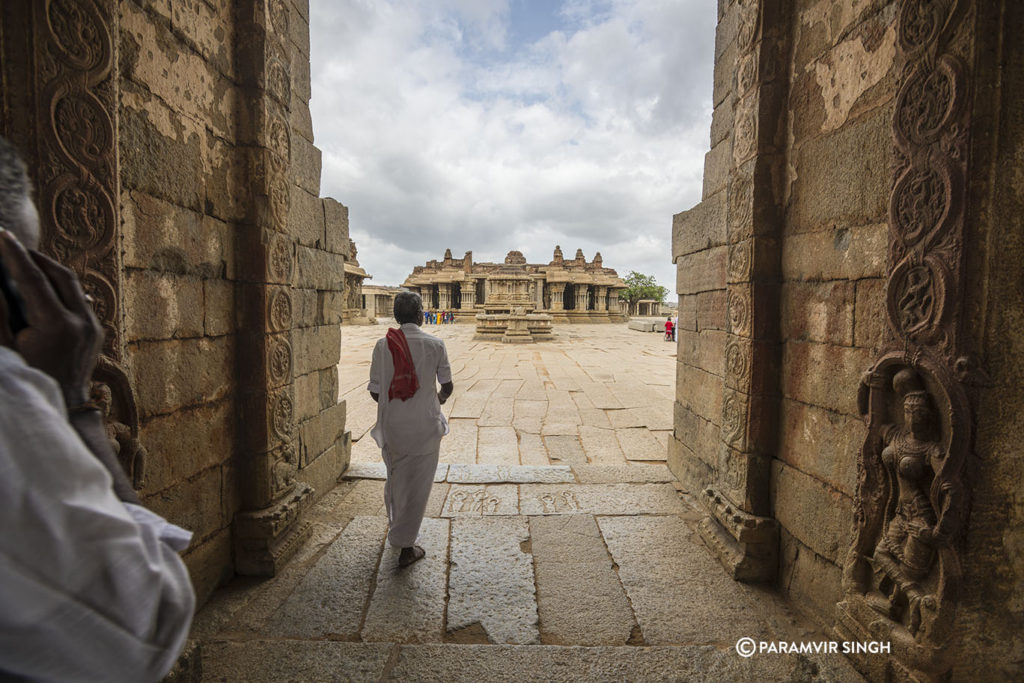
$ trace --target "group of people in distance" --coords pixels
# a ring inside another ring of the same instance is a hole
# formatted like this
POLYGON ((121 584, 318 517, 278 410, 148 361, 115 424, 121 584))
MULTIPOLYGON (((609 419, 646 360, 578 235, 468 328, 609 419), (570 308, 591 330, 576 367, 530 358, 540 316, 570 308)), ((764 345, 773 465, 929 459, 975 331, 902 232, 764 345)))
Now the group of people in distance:
POLYGON ((425 324, 432 324, 436 325, 441 324, 454 324, 456 319, 454 313, 450 311, 423 311, 425 324))

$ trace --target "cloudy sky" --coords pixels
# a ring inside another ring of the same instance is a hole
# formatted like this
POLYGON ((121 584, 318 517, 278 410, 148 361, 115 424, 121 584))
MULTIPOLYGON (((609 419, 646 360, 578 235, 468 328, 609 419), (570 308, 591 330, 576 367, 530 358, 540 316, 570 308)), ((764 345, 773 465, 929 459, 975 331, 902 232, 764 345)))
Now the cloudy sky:
POLYGON ((531 263, 548 263, 556 243, 570 259, 580 247, 589 261, 597 250, 622 277, 632 269, 652 275, 674 290, 674 268, 670 260, 671 216, 699 202, 703 158, 708 146, 711 106, 715 4, 713 0, 311 0, 312 110, 316 143, 323 153, 322 195, 334 197, 349 207, 351 236, 358 242, 360 264, 373 276, 372 284, 400 284, 414 267, 451 249, 456 259, 472 249, 476 261, 501 261, 509 250, 520 249, 531 263))

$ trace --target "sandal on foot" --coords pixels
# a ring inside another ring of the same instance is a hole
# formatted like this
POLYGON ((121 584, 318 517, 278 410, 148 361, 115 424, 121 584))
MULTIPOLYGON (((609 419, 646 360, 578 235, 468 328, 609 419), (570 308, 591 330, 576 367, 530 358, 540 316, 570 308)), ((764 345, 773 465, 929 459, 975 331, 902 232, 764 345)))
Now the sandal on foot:
POLYGON ((418 546, 413 546, 410 548, 405 548, 403 549, 399 559, 399 567, 407 567, 424 558, 426 553, 422 547, 418 546), (406 554, 405 550, 412 550, 411 554, 406 554))

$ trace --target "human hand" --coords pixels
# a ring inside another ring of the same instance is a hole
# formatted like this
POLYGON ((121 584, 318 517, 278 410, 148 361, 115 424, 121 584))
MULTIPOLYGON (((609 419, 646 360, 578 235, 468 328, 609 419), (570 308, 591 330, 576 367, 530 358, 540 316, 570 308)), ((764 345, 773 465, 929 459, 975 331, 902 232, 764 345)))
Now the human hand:
POLYGON ((438 397, 439 403, 443 405, 446 401, 448 397, 448 395, 447 395, 442 392, 438 392, 438 397))
POLYGON ((27 363, 53 377, 61 387, 67 408, 71 409, 88 402, 90 381, 103 341, 102 328, 94 315, 75 275, 68 269, 42 254, 27 251, 10 232, 4 231, 0 233, 0 255, 13 283, 17 286, 24 301, 28 326, 13 336, 7 326, 7 302, 0 296, 0 324, 2 341, 20 353, 27 363))

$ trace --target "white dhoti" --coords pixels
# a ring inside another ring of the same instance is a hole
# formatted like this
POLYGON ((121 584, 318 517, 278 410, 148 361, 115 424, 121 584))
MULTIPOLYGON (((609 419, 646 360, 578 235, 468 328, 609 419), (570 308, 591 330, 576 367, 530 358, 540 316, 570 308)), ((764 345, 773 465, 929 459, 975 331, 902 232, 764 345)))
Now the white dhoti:
POLYGON ((445 384, 452 381, 449 362, 443 341, 420 330, 418 326, 409 323, 401 325, 416 371, 419 388, 408 400, 389 399, 388 392, 394 373, 393 359, 384 338, 379 341, 373 352, 368 390, 378 395, 377 421, 370 433, 382 451, 382 458, 386 466, 385 501, 390 526, 388 540, 393 547, 404 548, 414 545, 425 512, 438 462, 441 438, 449 432, 448 423, 441 410, 437 394, 437 383, 445 384))
POLYGON ((439 458, 439 440, 431 452, 419 454, 394 454, 385 446, 382 450, 382 457, 387 469, 387 479, 385 485, 384 496, 389 522, 388 542, 393 547, 401 548, 410 547, 415 544, 425 512, 439 458))

